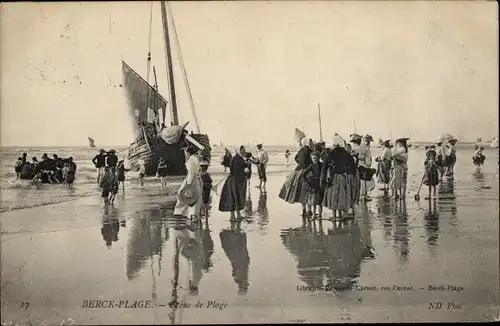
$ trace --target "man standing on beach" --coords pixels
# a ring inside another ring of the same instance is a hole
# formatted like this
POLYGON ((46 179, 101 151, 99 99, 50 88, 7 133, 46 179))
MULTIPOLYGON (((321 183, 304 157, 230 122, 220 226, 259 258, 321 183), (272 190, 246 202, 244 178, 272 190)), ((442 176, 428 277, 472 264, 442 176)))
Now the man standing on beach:
POLYGON ((104 169, 106 165, 106 160, 107 154, 104 149, 100 149, 100 151, 92 160, 95 166, 98 170, 97 184, 100 185, 101 178, 104 174, 104 169))
POLYGON ((267 181, 266 170, 267 164, 269 160, 269 157, 266 151, 263 149, 262 144, 257 144, 258 154, 257 152, 257 156, 258 164, 257 165, 260 182, 259 186, 256 187, 259 188, 263 188, 265 191, 265 186, 267 181))

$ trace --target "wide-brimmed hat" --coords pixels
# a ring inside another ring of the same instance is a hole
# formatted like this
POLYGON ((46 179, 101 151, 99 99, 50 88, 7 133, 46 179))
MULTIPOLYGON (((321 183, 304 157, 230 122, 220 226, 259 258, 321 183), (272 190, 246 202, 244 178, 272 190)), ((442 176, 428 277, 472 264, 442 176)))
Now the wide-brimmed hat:
POLYGON ((399 143, 400 143, 404 145, 405 146, 407 146, 407 141, 410 139, 408 138, 400 138, 398 139, 394 142, 399 143))
POLYGON ((385 140, 379 139, 379 144, 383 146, 391 146, 392 144, 391 145, 391 140, 385 140))
POLYGON ((362 138, 362 136, 355 133, 353 134, 352 135, 351 133, 350 138, 351 143, 352 141, 361 140, 362 138))
POLYGON ((366 135, 362 138, 366 141, 373 142, 373 138, 372 136, 367 134, 368 135, 366 135))
POLYGON ((438 138, 437 138, 435 142, 436 144, 443 143, 443 139, 444 138, 440 137, 438 138))
POLYGON ((111 153, 115 153, 117 152, 113 149, 112 149, 108 152, 111 153))
POLYGON ((104 149, 100 149, 99 152, 102 153, 106 151, 104 149))
POLYGON ((185 187, 181 188, 177 196, 177 201, 178 199, 179 203, 191 206, 195 204, 197 202, 199 195, 197 188, 191 185, 186 185, 185 187))

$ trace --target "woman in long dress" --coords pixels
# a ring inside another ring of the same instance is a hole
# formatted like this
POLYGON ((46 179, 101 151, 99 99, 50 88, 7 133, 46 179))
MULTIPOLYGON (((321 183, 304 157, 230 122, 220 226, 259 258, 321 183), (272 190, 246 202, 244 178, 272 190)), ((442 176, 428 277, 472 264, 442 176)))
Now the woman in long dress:
POLYGON ((446 158, 445 163, 447 171, 446 170, 446 175, 452 177, 454 174, 454 166, 456 162, 456 150, 455 146, 457 141, 457 139, 453 138, 449 140, 447 147, 446 158))
POLYGON ((386 141, 381 144, 385 147, 384 148, 382 156, 378 160, 377 174, 379 182, 384 185, 384 196, 388 189, 388 184, 389 186, 391 176, 392 160, 392 156, 391 145, 389 140, 386 141))
POLYGON ((238 219, 243 219, 240 211, 244 209, 245 205, 247 185, 247 179, 249 170, 248 165, 249 164, 246 159, 246 150, 244 146, 240 146, 238 153, 232 157, 229 167, 230 171, 228 177, 225 181, 221 193, 219 205, 219 211, 224 212, 231 212, 231 221, 235 221, 235 212, 238 219))
POLYGON ((408 158, 408 149, 406 139, 397 139, 392 154, 394 166, 393 175, 391 182, 392 188, 394 191, 394 197, 396 200, 400 199, 405 198, 406 189, 407 181, 408 168, 407 164, 408 158))
POLYGON ((311 158, 312 150, 312 140, 309 138, 303 138, 301 141, 301 147, 295 158, 297 165, 295 169, 287 178, 279 193, 279 197, 289 203, 301 203, 303 208, 302 213, 303 218, 307 216, 307 202, 308 186, 302 177, 303 170, 313 163, 311 158))
POLYGON ((174 209, 174 216, 188 218, 186 217, 190 217, 192 221, 198 221, 201 208, 202 204, 202 195, 203 183, 200 175, 201 167, 200 162, 196 154, 197 150, 193 147, 187 147, 185 151, 187 175, 183 181, 179 190, 178 194, 188 185, 192 185, 198 193, 198 197, 196 202, 192 206, 182 203, 178 200, 174 209))
POLYGON ((358 166, 360 177, 360 194, 359 199, 361 202, 372 201, 369 197, 369 191, 373 189, 374 185, 372 178, 373 178, 373 173, 375 170, 371 169, 372 161, 371 151, 370 148, 370 143, 374 140, 370 135, 366 135, 360 141, 356 138, 357 142, 355 144, 359 141, 359 146, 353 147, 358 155, 358 166))
POLYGON ((344 141, 339 135, 335 135, 333 141, 333 148, 323 162, 321 177, 322 186, 325 186, 325 191, 323 201, 323 206, 332 210, 333 214, 333 218, 343 218, 344 212, 347 212, 351 208, 352 200, 351 184, 348 177, 349 173, 354 170, 355 164, 352 155, 345 150, 345 145, 344 141))
POLYGON ((354 165, 352 166, 347 178, 348 180, 350 191, 350 198, 351 202, 350 203, 349 214, 354 216, 355 212, 355 205, 358 204, 359 200, 360 181, 358 169, 358 157, 357 153, 353 151, 351 144, 346 144, 346 151, 353 157, 354 165))

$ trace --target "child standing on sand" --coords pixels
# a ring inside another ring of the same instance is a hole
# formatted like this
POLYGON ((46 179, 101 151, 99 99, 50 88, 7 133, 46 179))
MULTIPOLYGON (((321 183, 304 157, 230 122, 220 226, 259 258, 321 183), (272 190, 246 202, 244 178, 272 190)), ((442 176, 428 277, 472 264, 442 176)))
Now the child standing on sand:
POLYGON ((119 184, 117 173, 117 171, 115 167, 112 167, 111 170, 110 181, 111 185, 110 204, 113 205, 115 197, 118 192, 119 184))
POLYGON ((104 171, 104 175, 102 177, 100 181, 100 187, 102 190, 102 198, 104 199, 104 203, 106 207, 109 205, 109 198, 112 186, 111 179, 111 175, 110 171, 108 167, 105 167, 104 171))
POLYGON ((313 217, 314 221, 318 216, 321 217, 322 213, 323 192, 320 186, 320 181, 322 168, 322 164, 319 160, 319 155, 316 151, 311 154, 311 158, 313 163, 306 168, 303 172, 303 176, 304 180, 308 185, 308 199, 307 199, 309 207, 314 210, 307 212, 308 217, 313 217), (318 214, 315 213, 318 209, 318 214))
POLYGON ((424 163, 425 169, 423 183, 428 186, 429 190, 429 195, 427 199, 431 199, 431 189, 435 199, 436 195, 436 187, 439 183, 440 178, 439 173, 439 167, 436 162, 437 157, 437 153, 433 147, 429 147, 426 153, 426 159, 424 163))
POLYGON ((167 174, 167 165, 164 158, 162 157, 161 156, 157 169, 157 174, 161 181, 161 188, 166 188, 167 184, 166 178, 167 174))
POLYGON ((122 160, 118 162, 117 172, 118 170, 118 182, 122 184, 122 191, 125 192, 125 183, 124 185, 125 179, 125 172, 130 171, 130 169, 126 169, 124 164, 124 160, 122 160))
POLYGON ((138 163, 139 163, 139 176, 140 186, 143 187, 144 183, 143 178, 144 180, 146 169, 144 160, 140 159, 138 163))
POLYGON ((211 201, 211 197, 210 194, 212 187, 212 179, 208 172, 207 172, 209 165, 209 163, 205 161, 202 161, 200 165, 201 165, 201 177, 203 184, 203 188, 202 195, 203 199, 202 203, 202 207, 201 211, 200 216, 204 215, 207 219, 208 215, 208 212, 211 201))

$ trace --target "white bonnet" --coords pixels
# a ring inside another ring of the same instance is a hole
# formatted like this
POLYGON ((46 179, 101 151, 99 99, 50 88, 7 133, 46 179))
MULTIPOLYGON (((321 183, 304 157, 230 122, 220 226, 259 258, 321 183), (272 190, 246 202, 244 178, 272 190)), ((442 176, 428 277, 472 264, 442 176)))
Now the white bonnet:
POLYGON ((304 137, 301 141, 301 144, 304 146, 309 146, 312 140, 311 139, 311 138, 304 137))
POLYGON ((333 147, 344 147, 345 145, 345 143, 341 136, 337 134, 336 133, 333 137, 333 139, 332 143, 333 147))

